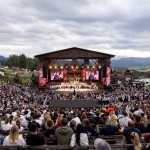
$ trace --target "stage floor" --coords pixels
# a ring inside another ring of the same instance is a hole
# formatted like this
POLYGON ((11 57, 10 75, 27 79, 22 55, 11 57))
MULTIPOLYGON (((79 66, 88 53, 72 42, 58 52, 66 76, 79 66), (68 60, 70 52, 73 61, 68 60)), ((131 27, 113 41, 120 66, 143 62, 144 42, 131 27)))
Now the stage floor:
POLYGON ((67 93, 75 93, 73 92, 80 93, 94 93, 99 91, 98 88, 99 87, 95 84, 92 84, 90 85, 86 83, 81 82, 77 83, 70 83, 66 82, 68 83, 62 83, 59 85, 52 85, 50 86, 50 90, 54 92, 67 93))
POLYGON ((96 93, 100 90, 90 89, 75 89, 77 90, 71 89, 58 89, 53 92, 64 93, 75 93, 73 92, 80 93, 96 93))

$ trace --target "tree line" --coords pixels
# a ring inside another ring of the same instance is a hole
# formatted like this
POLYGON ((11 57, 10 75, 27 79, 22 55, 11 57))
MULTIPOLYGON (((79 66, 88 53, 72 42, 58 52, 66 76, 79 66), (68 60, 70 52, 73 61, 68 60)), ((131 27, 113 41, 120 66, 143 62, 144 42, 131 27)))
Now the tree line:
POLYGON ((39 60, 36 58, 31 58, 27 57, 23 54, 19 55, 13 55, 15 54, 11 55, 10 55, 5 63, 5 65, 9 66, 10 68, 17 67, 22 68, 20 69, 25 69, 32 70, 32 71, 37 69, 39 64, 39 60))

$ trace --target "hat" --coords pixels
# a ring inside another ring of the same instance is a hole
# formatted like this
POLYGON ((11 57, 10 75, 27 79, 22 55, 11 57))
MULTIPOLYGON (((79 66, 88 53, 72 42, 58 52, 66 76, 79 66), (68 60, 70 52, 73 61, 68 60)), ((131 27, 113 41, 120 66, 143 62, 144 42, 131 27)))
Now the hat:
POLYGON ((96 148, 96 150, 111 150, 111 148, 109 144, 104 140, 103 139, 97 138, 94 142, 94 148, 96 148))

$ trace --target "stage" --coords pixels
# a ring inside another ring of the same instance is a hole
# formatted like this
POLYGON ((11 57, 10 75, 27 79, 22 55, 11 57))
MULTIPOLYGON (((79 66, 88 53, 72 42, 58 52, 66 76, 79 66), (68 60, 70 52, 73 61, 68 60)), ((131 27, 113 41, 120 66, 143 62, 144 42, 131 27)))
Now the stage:
POLYGON ((78 82, 74 81, 76 82, 64 82, 60 84, 54 85, 50 85, 50 90, 54 92, 65 93, 97 93, 99 91, 98 88, 97 84, 95 83, 88 84, 84 82, 78 82))

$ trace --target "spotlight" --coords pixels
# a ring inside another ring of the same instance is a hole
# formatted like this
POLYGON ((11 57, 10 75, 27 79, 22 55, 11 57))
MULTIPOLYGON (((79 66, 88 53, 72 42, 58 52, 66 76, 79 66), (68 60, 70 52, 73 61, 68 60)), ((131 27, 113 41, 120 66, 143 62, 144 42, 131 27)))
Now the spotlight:
POLYGON ((98 68, 100 69, 101 67, 99 64, 98 68))

